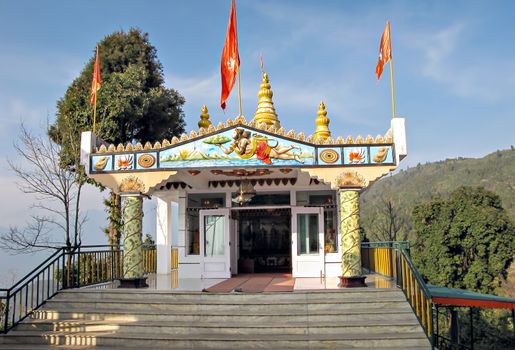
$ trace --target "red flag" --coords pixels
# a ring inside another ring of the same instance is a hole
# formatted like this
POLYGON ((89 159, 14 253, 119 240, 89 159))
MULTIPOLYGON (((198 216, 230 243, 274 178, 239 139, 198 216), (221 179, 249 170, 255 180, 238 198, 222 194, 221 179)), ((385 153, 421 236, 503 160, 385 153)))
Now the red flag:
POLYGON ((100 65, 99 50, 97 45, 96 52, 96 58, 94 66, 93 76, 91 85, 90 100, 91 105, 95 105, 96 104, 97 96, 97 92, 100 88, 101 86, 100 65))
POLYGON ((232 0, 231 12, 228 24, 227 32, 221 59, 221 79, 222 83, 221 102, 221 108, 225 110, 227 100, 232 89, 235 83, 235 78, 239 70, 240 62, 238 50, 236 17, 235 0, 232 0))
POLYGON ((379 59, 376 68, 376 72, 378 80, 379 80, 383 71, 383 67, 392 57, 391 51, 390 30, 390 24, 387 20, 386 26, 382 35, 380 45, 379 52, 380 50, 379 59))

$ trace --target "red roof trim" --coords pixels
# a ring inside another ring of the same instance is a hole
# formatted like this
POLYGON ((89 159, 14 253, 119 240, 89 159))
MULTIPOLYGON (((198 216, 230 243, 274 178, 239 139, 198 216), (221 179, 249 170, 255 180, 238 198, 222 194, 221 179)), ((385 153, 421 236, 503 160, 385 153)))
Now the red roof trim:
POLYGON ((434 297, 432 297, 433 303, 443 305, 447 305, 469 307, 492 308, 515 309, 515 302, 508 302, 488 300, 471 299, 463 298, 434 297))

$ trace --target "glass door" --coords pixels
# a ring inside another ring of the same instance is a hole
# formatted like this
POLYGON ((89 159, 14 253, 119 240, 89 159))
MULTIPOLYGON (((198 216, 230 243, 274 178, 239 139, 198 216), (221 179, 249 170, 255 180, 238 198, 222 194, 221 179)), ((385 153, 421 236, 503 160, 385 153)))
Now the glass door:
POLYGON ((230 278, 231 274, 230 261, 230 242, 229 209, 216 209, 214 210, 200 210, 199 214, 200 228, 200 252, 202 259, 202 278, 230 278))
POLYGON ((319 277, 325 274, 324 245, 323 212, 323 208, 315 207, 298 207, 292 209, 292 272, 294 277, 319 277))

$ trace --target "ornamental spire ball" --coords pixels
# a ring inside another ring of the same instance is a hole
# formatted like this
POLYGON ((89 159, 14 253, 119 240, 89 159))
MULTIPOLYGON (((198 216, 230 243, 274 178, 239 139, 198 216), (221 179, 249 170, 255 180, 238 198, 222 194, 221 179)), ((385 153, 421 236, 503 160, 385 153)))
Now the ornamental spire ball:
POLYGON ((207 109, 206 105, 203 105, 201 111, 200 119, 198 123, 199 128, 203 128, 206 129, 211 125, 212 125, 211 121, 209 120, 210 116, 207 109))
POLYGON ((274 106, 272 99, 273 95, 269 81, 267 72, 263 72, 263 76, 262 81, 258 95, 258 105, 254 117, 255 122, 258 126, 264 123, 268 126, 275 126, 277 130, 281 127, 274 106))
POLYGON ((330 121, 328 117, 327 118, 327 113, 324 102, 322 100, 319 105, 318 117, 317 117, 315 122, 316 124, 316 129, 314 135, 314 140, 315 142, 320 138, 325 141, 327 138, 331 136, 331 133, 329 129, 329 125, 330 121))

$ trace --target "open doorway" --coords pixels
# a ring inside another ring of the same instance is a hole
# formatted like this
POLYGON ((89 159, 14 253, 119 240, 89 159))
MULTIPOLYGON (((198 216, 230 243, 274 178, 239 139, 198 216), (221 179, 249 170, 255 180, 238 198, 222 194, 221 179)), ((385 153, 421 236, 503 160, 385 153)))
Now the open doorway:
POLYGON ((291 260, 291 208, 274 208, 272 209, 255 209, 233 210, 232 217, 237 220, 238 248, 238 273, 244 273, 276 272, 287 273, 291 273, 292 269, 291 260))

